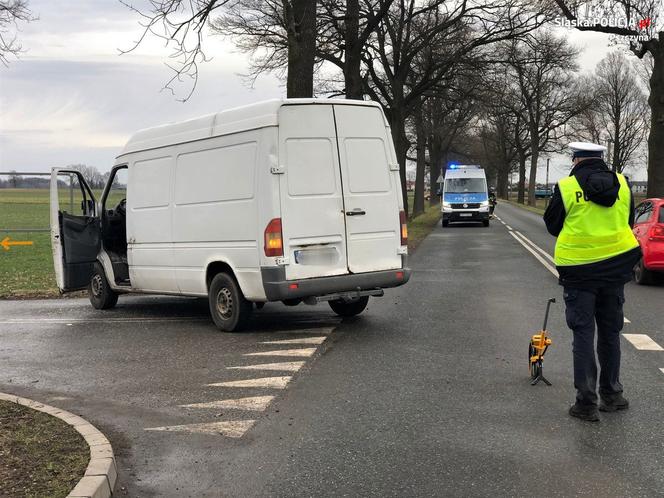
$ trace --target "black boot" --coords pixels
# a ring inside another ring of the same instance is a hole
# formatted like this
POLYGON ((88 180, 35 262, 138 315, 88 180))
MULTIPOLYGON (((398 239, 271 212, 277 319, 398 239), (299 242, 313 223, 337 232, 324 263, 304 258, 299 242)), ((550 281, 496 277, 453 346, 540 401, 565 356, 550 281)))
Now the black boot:
POLYGON ((629 403, 627 399, 625 399, 621 393, 618 393, 613 395, 607 396, 601 396, 599 410, 603 412, 614 412, 620 410, 625 410, 629 408, 629 403))
POLYGON ((600 421, 598 410, 596 405, 582 405, 578 403, 573 404, 569 410, 569 414, 573 417, 578 418, 585 421, 596 422, 600 421))

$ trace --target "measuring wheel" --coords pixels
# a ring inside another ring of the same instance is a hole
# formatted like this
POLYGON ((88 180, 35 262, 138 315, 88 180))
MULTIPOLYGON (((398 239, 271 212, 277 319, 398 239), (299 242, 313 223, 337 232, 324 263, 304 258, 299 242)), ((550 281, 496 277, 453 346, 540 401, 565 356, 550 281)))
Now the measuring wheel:
POLYGON ((542 367, 541 369, 541 364, 538 360, 534 362, 530 359, 537 354, 535 348, 531 342, 529 345, 529 352, 528 357, 530 374, 532 379, 534 379, 541 375, 542 367))

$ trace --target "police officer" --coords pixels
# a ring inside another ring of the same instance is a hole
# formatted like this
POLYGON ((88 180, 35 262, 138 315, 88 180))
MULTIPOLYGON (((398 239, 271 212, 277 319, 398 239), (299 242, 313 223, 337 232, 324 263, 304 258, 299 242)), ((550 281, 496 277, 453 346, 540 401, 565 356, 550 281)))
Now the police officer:
POLYGON ((599 410, 606 412, 628 409, 629 403, 623 396, 623 387, 620 381, 620 332, 623 327, 624 284, 631 280, 633 268, 641 256, 639 245, 632 232, 634 206, 630 188, 624 176, 611 171, 602 159, 605 147, 591 143, 575 142, 568 145, 572 151, 573 167, 569 176, 559 181, 543 218, 550 234, 557 237, 555 252, 555 262, 559 275, 559 282, 564 288, 567 324, 573 331, 574 384, 577 391, 576 402, 569 410, 569 415, 588 421, 599 421, 594 334, 597 323, 597 353, 600 368, 599 385, 599 410))
POLYGON ((492 219, 494 214, 496 203, 497 205, 497 196, 494 188, 490 186, 488 195, 489 205, 489 214, 492 219))

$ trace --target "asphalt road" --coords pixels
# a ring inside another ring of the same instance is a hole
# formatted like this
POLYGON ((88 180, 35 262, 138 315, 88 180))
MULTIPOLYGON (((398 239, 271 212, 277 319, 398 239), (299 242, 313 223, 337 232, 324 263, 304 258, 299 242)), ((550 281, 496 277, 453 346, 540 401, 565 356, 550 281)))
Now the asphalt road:
MULTIPOLYGON (((552 255, 553 244, 537 216, 501 203, 496 211, 501 220, 488 227, 472 226, 437 227, 410 260, 415 273, 408 285, 373 300, 360 318, 341 321, 324 306, 287 308, 275 303, 256 313, 247 334, 220 334, 210 326, 204 303, 198 300, 151 297, 121 298, 119 307, 109 312, 94 311, 85 300, 0 302, 0 390, 34 398, 81 414, 107 434, 115 448, 120 472, 117 496, 565 496, 662 496, 664 488, 664 434, 661 415, 664 402, 664 351, 639 351, 624 339, 622 380, 632 407, 626 412, 604 414, 599 425, 573 420, 565 413, 574 396, 571 371, 571 334, 565 326, 562 299, 553 308, 548 326, 554 342, 546 357, 544 372, 554 386, 529 386, 526 351, 530 335, 540 329, 547 298, 563 294, 553 275, 509 233, 516 230, 552 255), (210 385, 272 376, 292 377, 284 389, 210 385), (298 362, 296 371, 236 369, 261 363, 298 362), (228 401, 251 397, 259 406, 239 408, 228 401), (298 357, 276 356, 283 349, 307 350, 298 357), (187 408, 179 405, 220 401, 212 408, 187 408)), ((663 287, 644 288, 628 285, 625 332, 645 334, 664 346, 663 287)))

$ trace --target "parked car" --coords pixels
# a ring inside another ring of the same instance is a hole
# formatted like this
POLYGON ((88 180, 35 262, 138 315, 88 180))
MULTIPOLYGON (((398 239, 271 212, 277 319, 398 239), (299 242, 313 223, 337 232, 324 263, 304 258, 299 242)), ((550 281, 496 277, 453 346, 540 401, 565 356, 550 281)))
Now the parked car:
POLYGON ((91 304, 98 310, 115 306, 119 294, 133 292, 208 297, 213 321, 220 330, 230 331, 242 328, 253 308, 274 300, 288 304, 328 302, 333 311, 345 317, 362 313, 370 296, 382 296, 385 288, 396 287, 408 282, 406 217, 399 188, 399 168, 386 118, 378 103, 335 99, 287 99, 268 101, 135 133, 117 158, 99 203, 79 172, 54 168, 51 183, 51 226, 56 282, 63 293, 88 287, 91 304), (73 209, 58 192, 59 177, 75 175, 80 208, 73 209))
POLYGON ((535 197, 538 199, 543 199, 550 198, 552 195, 552 189, 550 188, 537 188, 535 191, 535 197))
POLYGON ((634 279, 639 284, 648 284, 652 283, 657 273, 664 275, 664 199, 660 198, 645 199, 636 208, 633 232, 638 240, 642 250, 643 256, 634 269, 634 279))

